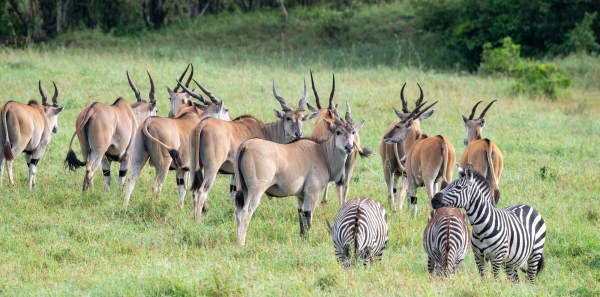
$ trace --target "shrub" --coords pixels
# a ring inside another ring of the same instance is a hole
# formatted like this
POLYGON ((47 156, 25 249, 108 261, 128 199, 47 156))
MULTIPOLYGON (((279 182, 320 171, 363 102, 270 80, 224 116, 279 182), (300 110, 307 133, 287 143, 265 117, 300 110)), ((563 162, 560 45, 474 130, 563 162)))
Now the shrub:
POLYGON ((511 37, 505 37, 502 41, 502 46, 497 48, 492 48, 491 43, 487 43, 484 47, 481 57, 482 61, 478 71, 482 74, 491 74, 500 73, 511 77, 515 79, 515 83, 512 88, 515 93, 523 93, 531 95, 535 95, 541 93, 551 98, 555 98, 557 88, 565 88, 571 85, 572 81, 566 77, 566 71, 555 64, 551 63, 543 63, 526 60, 520 57, 520 45, 513 43, 511 37))
POLYGON ((514 43, 510 37, 505 37, 502 41, 502 47, 496 48, 492 48, 492 44, 488 42, 483 47, 483 51, 481 57, 482 61, 478 70, 483 74, 501 73, 508 75, 510 70, 520 62, 520 45, 514 43))
POLYGON ((575 25, 575 28, 567 33, 566 35, 568 47, 572 50, 579 52, 596 51, 600 49, 600 47, 596 41, 596 37, 591 27, 597 16, 597 12, 590 14, 586 12, 583 20, 575 25))
POLYGON ((533 95, 541 93, 552 98, 556 98, 556 89, 569 87, 573 83, 566 75, 565 70, 552 63, 543 63, 528 61, 522 61, 515 66, 516 67, 510 69, 511 76, 515 78, 515 83, 513 87, 513 91, 533 95))

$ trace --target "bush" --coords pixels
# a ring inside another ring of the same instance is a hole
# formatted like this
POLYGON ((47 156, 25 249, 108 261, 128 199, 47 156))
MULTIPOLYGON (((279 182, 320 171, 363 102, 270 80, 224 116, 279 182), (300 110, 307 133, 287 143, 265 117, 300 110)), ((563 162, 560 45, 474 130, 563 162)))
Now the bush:
POLYGON ((500 73, 511 77, 515 79, 515 83, 512 88, 514 92, 535 95, 541 93, 551 98, 555 98, 557 88, 565 88, 571 85, 572 81, 566 77, 566 71, 553 63, 543 63, 526 60, 520 57, 520 45, 513 43, 511 37, 505 37, 502 41, 503 46, 496 48, 492 48, 491 42, 484 45, 481 57, 482 62, 479 68, 480 74, 493 74, 500 73))
POLYGON ((600 49, 600 47, 596 41, 596 37, 593 30, 591 29, 591 25, 592 25, 597 16, 597 12, 590 14, 586 12, 584 18, 581 22, 576 24, 575 28, 565 35, 568 40, 567 44, 570 50, 579 52, 596 51, 600 49))
POLYGON ((565 70, 552 63, 543 63, 528 61, 522 61, 515 66, 516 67, 510 69, 511 76, 515 78, 515 85, 513 86, 513 90, 518 93, 524 93, 532 95, 542 93, 551 98, 556 98, 556 89, 569 87, 573 83, 566 75, 565 70))
POLYGON ((501 73, 508 75, 511 68, 515 67, 520 61, 520 45, 514 43, 510 37, 505 37, 502 41, 502 47, 493 49, 492 44, 488 42, 483 47, 483 51, 481 57, 482 61, 479 68, 479 72, 484 74, 501 73))

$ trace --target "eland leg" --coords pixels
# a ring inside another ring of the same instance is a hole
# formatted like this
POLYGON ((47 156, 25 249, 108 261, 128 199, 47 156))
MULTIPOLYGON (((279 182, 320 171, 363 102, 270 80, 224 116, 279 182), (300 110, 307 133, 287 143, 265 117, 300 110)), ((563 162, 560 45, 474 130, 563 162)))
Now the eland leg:
POLYGON ((29 169, 29 175, 28 184, 29 188, 33 188, 36 184, 37 165, 40 159, 44 154, 47 144, 46 142, 41 142, 37 149, 33 151, 31 155, 27 154, 25 154, 25 158, 27 162, 29 169))
POLYGON ((102 173, 103 171, 104 181, 104 190, 106 193, 109 189, 111 184, 111 178, 110 171, 111 161, 107 159, 109 158, 104 157, 101 159, 102 173))
POLYGON ((324 189, 324 190, 321 202, 323 204, 327 204, 327 196, 329 185, 331 183, 327 183, 324 189))
POLYGON ((131 165, 132 169, 131 178, 127 187, 124 202, 124 207, 128 206, 130 198, 136 182, 142 169, 149 158, 148 153, 141 153, 139 154, 134 154, 131 156, 132 160, 131 161, 131 165))
POLYGON ((176 185, 177 183, 179 197, 178 206, 179 209, 183 209, 185 195, 187 190, 186 185, 186 181, 189 174, 189 172, 181 172, 181 170, 177 170, 176 173, 176 185))
POLYGON ((237 236, 237 242, 239 246, 243 246, 245 243, 246 236, 249 223, 253 215, 260 203, 261 195, 265 192, 255 188, 253 189, 248 189, 248 192, 240 191, 236 194, 236 209, 235 213, 237 236))
POLYGON ((130 160, 129 161, 130 156, 124 156, 121 161, 120 165, 119 176, 119 190, 122 192, 124 190, 126 177, 128 171, 130 160))
POLYGON ((399 209, 402 209, 403 208, 404 200, 407 199, 407 193, 409 185, 408 178, 407 178, 403 176, 401 179, 401 185, 400 190, 396 192, 397 197, 396 199, 399 205, 398 204, 399 209))
POLYGON ((99 167, 102 160, 104 158, 103 153, 97 150, 93 150, 89 156, 89 157, 86 168, 86 174, 85 174, 83 186, 82 191, 87 191, 93 184, 94 174, 98 167, 99 167))
POLYGON ((409 188, 410 201, 411 205, 411 212, 413 217, 416 217, 417 209, 417 187, 413 185, 412 184, 409 188))
POLYGON ((234 201, 237 191, 237 187, 235 178, 235 174, 231 174, 230 181, 230 198, 231 202, 236 202, 234 201))

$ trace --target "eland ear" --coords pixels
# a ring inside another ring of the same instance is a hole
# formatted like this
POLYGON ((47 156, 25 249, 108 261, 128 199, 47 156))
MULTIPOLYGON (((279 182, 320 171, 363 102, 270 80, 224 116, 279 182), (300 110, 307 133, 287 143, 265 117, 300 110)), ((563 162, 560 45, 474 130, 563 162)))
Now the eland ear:
POLYGON ((284 118, 285 114, 284 112, 276 109, 273 109, 274 113, 277 118, 282 119, 284 118))
POLYGON ((482 128, 485 127, 486 121, 484 119, 480 119, 481 126, 482 128))
POLYGON ((335 127, 333 123, 328 121, 324 119, 323 120, 325 127, 329 132, 334 133, 335 129, 335 127))
POLYGON ((365 124, 366 120, 363 120, 362 122, 357 125, 354 126, 354 132, 358 132, 363 126, 365 124))
POLYGON ((313 112, 312 112, 305 117, 304 116, 303 121, 306 121, 311 119, 317 116, 318 116, 319 112, 317 111, 313 112))
POLYGON ((59 107, 61 108, 57 108, 55 111, 56 114, 58 114, 64 110, 64 107, 59 107))
POLYGON ((426 112, 419 117, 419 120, 422 121, 428 118, 433 114, 435 110, 431 110, 427 112, 426 112))
POLYGON ((170 88, 169 86, 166 86, 167 90, 169 94, 173 94, 174 93, 170 88))
POLYGON ((463 115, 462 116, 463 121, 466 125, 468 123, 468 119, 463 115))

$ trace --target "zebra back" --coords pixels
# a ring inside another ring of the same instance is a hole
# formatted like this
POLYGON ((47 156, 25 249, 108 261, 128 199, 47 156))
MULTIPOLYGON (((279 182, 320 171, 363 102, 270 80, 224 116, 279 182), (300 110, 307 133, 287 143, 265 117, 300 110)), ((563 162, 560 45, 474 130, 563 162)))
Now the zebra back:
POLYGON ((465 215, 460 209, 452 207, 444 207, 432 210, 430 214, 428 224, 425 229, 423 235, 423 245, 428 257, 428 269, 430 273, 436 272, 439 274, 454 273, 457 269, 461 267, 468 250, 470 238, 465 215))
POLYGON ((357 257, 362 260, 367 260, 372 261, 380 259, 387 243, 388 239, 388 223, 386 213, 384 207, 378 202, 367 197, 362 196, 347 201, 342 206, 337 214, 331 229, 331 234, 334 245, 335 253, 338 260, 344 263, 344 267, 349 268, 352 257, 357 257))

